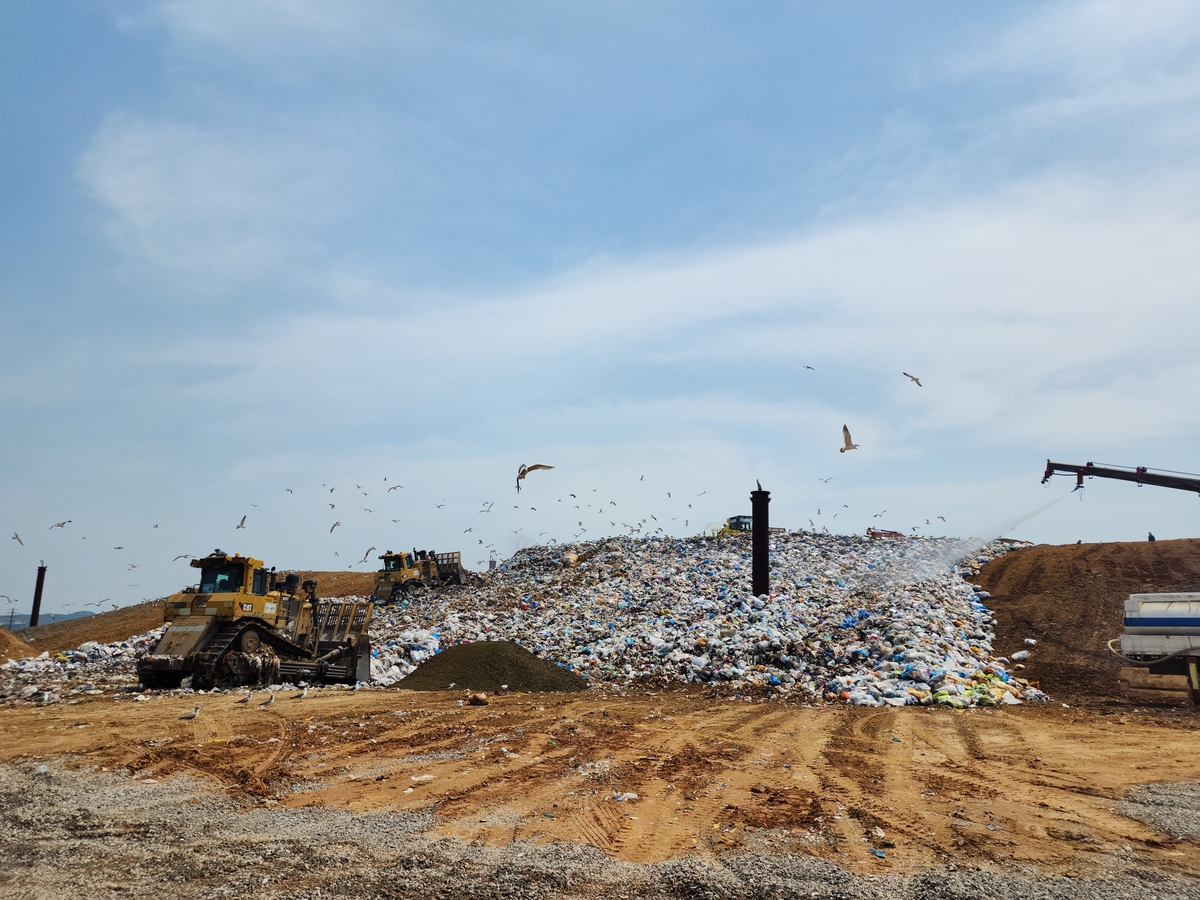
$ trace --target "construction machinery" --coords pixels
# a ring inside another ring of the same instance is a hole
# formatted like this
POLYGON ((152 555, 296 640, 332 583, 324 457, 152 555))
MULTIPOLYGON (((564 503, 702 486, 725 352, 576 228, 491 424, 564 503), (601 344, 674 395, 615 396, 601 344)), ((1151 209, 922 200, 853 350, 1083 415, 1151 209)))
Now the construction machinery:
POLYGON ((218 551, 189 563, 200 571, 200 582, 168 598, 164 616, 168 627, 151 653, 138 661, 137 672, 144 688, 174 688, 190 675, 193 687, 203 689, 289 682, 352 684, 370 679, 370 642, 367 630, 375 604, 360 600, 318 600, 315 581, 301 581, 294 573, 278 579, 274 569, 266 570, 262 560, 218 551))
MULTIPOLYGON (((753 518, 749 515, 740 515, 727 518, 724 523, 709 523, 704 530, 704 535, 708 537, 723 537, 742 533, 749 534, 753 533, 753 518)), ((767 530, 773 534, 782 534, 787 532, 785 528, 771 527, 767 530)))
MULTIPOLYGON (((1182 675, 1187 678, 1190 696, 1195 705, 1200 705, 1200 593, 1164 593, 1160 594, 1131 594, 1124 605, 1124 634, 1108 643, 1109 649, 1124 661, 1134 666, 1148 668, 1153 675, 1182 675), (1112 647, 1119 640, 1120 652, 1112 647)), ((1075 474, 1077 491, 1082 488, 1084 477, 1100 477, 1189 491, 1200 494, 1200 475, 1151 469, 1144 467, 1126 467, 1088 463, 1081 465, 1057 463, 1048 460, 1042 483, 1046 483, 1054 474, 1075 474)))
POLYGON ((1054 474, 1074 474, 1076 478, 1076 490, 1082 489, 1084 477, 1099 477, 1133 482, 1141 486, 1145 484, 1190 491, 1200 494, 1200 476, 1162 470, 1152 470, 1146 467, 1126 467, 1107 465, 1098 465, 1089 461, 1083 465, 1058 463, 1047 460, 1047 465, 1042 481, 1044 485, 1054 474))
POLYGON ((379 557, 384 566, 377 571, 375 579, 376 588, 374 598, 377 603, 385 603, 397 600, 421 587, 448 584, 466 584, 467 572, 461 564, 461 552, 437 553, 430 551, 414 551, 396 553, 389 551, 379 557))

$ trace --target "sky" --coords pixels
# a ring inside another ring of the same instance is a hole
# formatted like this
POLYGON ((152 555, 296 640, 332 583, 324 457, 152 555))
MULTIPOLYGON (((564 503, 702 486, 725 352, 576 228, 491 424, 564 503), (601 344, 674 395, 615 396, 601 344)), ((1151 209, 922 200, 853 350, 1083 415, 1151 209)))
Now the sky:
POLYGON ((0 601, 27 612, 39 560, 48 565, 45 611, 100 610, 167 594, 196 579, 180 555, 238 551, 280 568, 369 571, 385 549, 461 550, 470 569, 529 545, 628 533, 686 535, 748 509, 756 479, 772 492, 771 524, 852 534, 873 526, 911 533, 1066 543, 1194 536, 1200 497, 1095 478, 1070 498, 1070 479, 1039 483, 1047 459, 1198 471, 1200 355, 1200 10, 1188 2, 730 4, 717 2, 493 3, 65 0, 8 7, 0 45, 0 601), (555 468, 531 474, 517 495, 517 467, 540 462, 555 468), (844 423, 860 447, 840 454, 844 423))

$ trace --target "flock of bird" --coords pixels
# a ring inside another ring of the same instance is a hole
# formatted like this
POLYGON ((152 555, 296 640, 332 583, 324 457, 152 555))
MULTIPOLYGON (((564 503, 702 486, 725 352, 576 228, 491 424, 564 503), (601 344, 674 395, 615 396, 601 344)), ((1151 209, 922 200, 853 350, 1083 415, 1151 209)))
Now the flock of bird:
MULTIPOLYGON (((185 713, 179 717, 183 720, 191 720, 195 719, 200 715, 201 707, 197 703, 192 711, 185 713)), ((268 691, 268 695, 266 699, 257 704, 263 707, 270 707, 275 701, 278 692, 268 691)), ((234 703, 237 704, 248 704, 254 696, 254 692, 250 690, 234 703)), ((304 686, 301 691, 292 695, 289 699, 296 700, 300 700, 305 699, 308 695, 308 687, 304 686)))
MULTIPOLYGON (((586 519, 590 514, 600 516, 599 521, 593 520, 592 528, 603 529, 605 521, 610 529, 620 528, 630 535, 665 534, 666 523, 678 521, 682 517, 684 528, 691 528, 690 521, 695 515, 692 503, 670 510, 679 514, 674 516, 665 516, 661 521, 656 514, 636 518, 631 522, 624 521, 624 517, 617 515, 617 504, 615 500, 601 501, 595 498, 596 503, 580 503, 577 494, 571 492, 564 498, 557 498, 555 503, 560 504, 565 501, 579 511, 572 537, 577 541, 592 530, 586 519)), ((325 483, 320 486, 325 497, 324 504, 332 512, 341 506, 343 510, 351 507, 356 500, 345 501, 340 498, 346 497, 345 488, 342 495, 336 495, 339 486, 325 483)), ((541 463, 530 465, 520 464, 516 476, 515 487, 518 498, 528 476, 537 472, 554 470, 555 466, 541 463)), ((839 453, 860 449, 861 445, 854 441, 848 426, 844 424, 842 430, 842 445, 839 449, 839 453)), ((381 483, 387 486, 375 496, 388 497, 393 491, 404 490, 404 485, 389 482, 385 476, 381 483)), ((494 558, 496 543, 485 543, 483 538, 476 537, 476 546, 494 558)), ((368 548, 360 560, 347 566, 351 568, 369 563, 371 554, 377 550, 375 546, 368 548)), ((246 530, 252 513, 244 513, 232 530, 246 530)), ((496 501, 485 501, 476 514, 491 514, 496 501)), ((369 515, 379 512, 381 508, 378 502, 374 502, 374 507, 360 506, 359 510, 369 515)), ((63 529, 72 524, 72 520, 68 519, 50 524, 50 530, 63 529)), ((355 483, 355 490, 363 497, 370 497, 373 492, 364 489, 364 485, 355 483)), ((901 373, 918 387, 923 387, 920 378, 907 372, 901 373)), ((337 518, 329 527, 328 535, 343 525, 341 518, 337 518)), ((183 553, 174 557, 173 562, 196 559, 190 554, 183 553)), ((24 547, 24 542, 19 533, 13 532, 12 539, 24 547)), ((97 607, 110 602, 111 598, 84 605, 97 607)), ((474 535, 475 525, 464 528, 463 534, 474 535)), ((433 505, 435 509, 443 509, 447 504, 445 499, 433 505)), ((519 538, 525 527, 520 527, 510 532, 519 538)), ((666 499, 679 503, 678 498, 673 498, 671 491, 666 491, 666 499)), ((139 564, 129 563, 127 571, 133 571, 139 568, 139 564)), ((834 477, 830 476, 818 479, 827 485, 834 477)), ((391 523, 399 524, 406 520, 391 517, 391 523)), ((549 531, 542 531, 536 535, 539 540, 547 535, 549 531)), ((295 495, 293 488, 285 488, 287 495, 295 495)), ((529 511, 538 513, 538 507, 530 505, 529 511)), ((810 526, 816 528, 814 518, 808 518, 810 526)), ((113 550, 120 551, 125 549, 123 545, 116 545, 113 550)), ((887 510, 873 515, 880 519, 887 510)), ((694 497, 703 497, 708 491, 702 491, 694 497)), ((546 543, 557 543, 557 538, 552 538, 546 543)), ((487 560, 477 560, 477 565, 483 565, 487 560)), ((816 514, 819 518, 823 513, 819 507, 816 514)), ((340 553, 335 550, 333 555, 340 559, 340 553)), ((517 503, 512 509, 520 510, 521 506, 517 503)), ((832 516, 831 520, 841 514, 840 510, 832 516)), ((848 504, 843 504, 842 509, 849 509, 848 504)), ((943 516, 937 516, 943 522, 947 521, 943 516)), ((916 532, 920 526, 913 526, 912 530, 916 532)), ((253 508, 257 508, 259 504, 249 504, 253 508)), ((644 482, 645 476, 641 475, 639 480, 644 482)), ((924 524, 929 525, 931 520, 926 519, 924 524)), ((274 695, 265 702, 272 702, 274 695)), ((592 489, 592 493, 598 493, 598 489, 592 489)), ((828 534, 829 529, 826 525, 824 529, 828 534)))

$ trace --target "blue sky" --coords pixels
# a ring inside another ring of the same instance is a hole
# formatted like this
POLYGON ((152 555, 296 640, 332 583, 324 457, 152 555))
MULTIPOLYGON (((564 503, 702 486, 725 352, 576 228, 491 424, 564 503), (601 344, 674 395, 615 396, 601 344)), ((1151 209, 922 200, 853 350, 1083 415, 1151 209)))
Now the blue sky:
POLYGON ((39 558, 51 565, 46 607, 58 611, 165 594, 190 580, 179 554, 238 549, 281 567, 347 568, 372 548, 464 549, 469 564, 532 542, 620 533, 627 521, 682 535, 746 509, 754 478, 773 490, 776 523, 854 533, 873 525, 923 533, 987 536, 1004 531, 1036 541, 1117 540, 1194 535, 1197 497, 1103 481, 1014 528, 1015 523, 1071 487, 1037 483, 1046 458, 1196 470, 1200 261, 1200 13, 1184 2, 758 4, 687 3, 349 3, 271 2, 16 4, 0 35, 0 338, 0 592, 26 605, 39 558), (518 463, 551 462, 517 498, 512 482, 518 463), (862 449, 838 454, 843 421, 862 449))

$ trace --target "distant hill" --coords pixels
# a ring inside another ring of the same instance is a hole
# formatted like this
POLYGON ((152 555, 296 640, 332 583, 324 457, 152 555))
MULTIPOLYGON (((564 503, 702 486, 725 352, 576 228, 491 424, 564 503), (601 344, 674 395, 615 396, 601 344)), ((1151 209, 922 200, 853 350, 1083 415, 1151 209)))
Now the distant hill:
MULTIPOLYGON (((29 626, 30 617, 29 613, 19 614, 13 610, 8 614, 0 615, 0 626, 11 632, 18 629, 23 629, 29 626)), ((81 611, 67 614, 55 613, 40 613, 39 618, 39 626, 56 622, 71 620, 94 615, 91 611, 81 611)))

